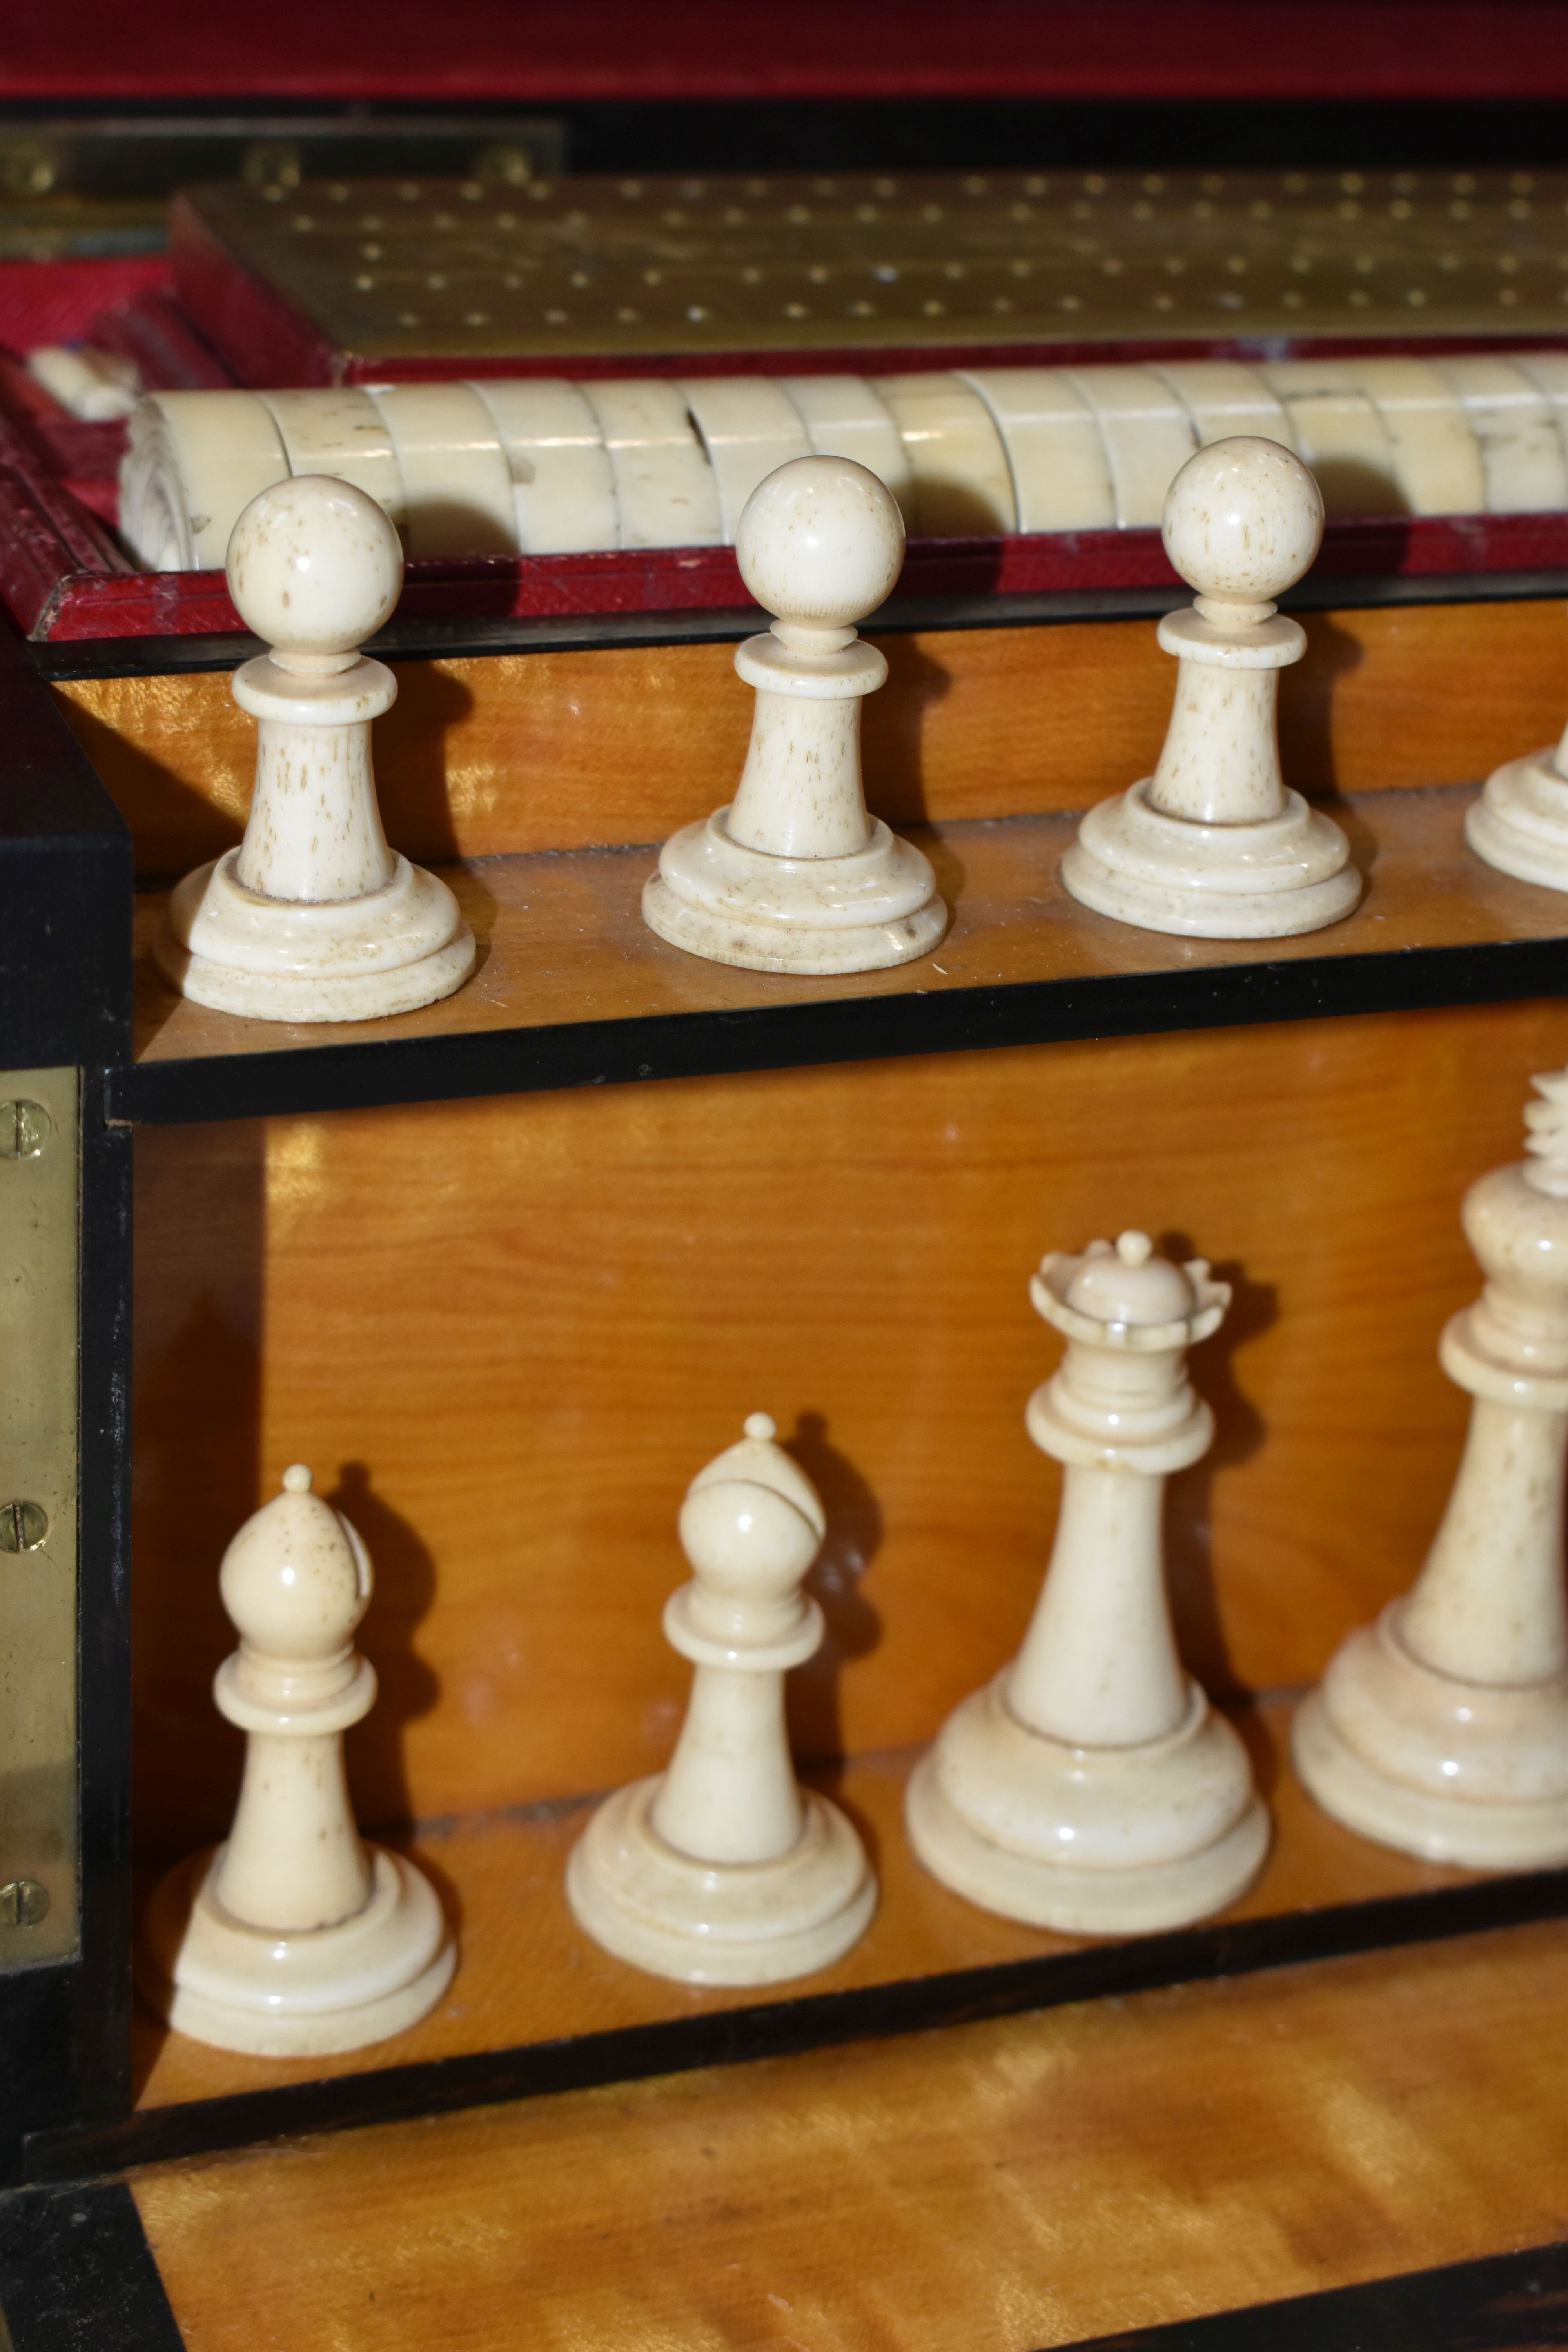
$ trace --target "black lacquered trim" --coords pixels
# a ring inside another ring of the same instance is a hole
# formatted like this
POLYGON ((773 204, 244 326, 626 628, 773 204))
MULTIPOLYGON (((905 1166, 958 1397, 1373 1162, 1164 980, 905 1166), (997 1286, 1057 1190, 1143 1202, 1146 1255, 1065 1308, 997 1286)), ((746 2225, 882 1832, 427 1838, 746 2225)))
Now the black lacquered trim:
POLYGON ((27 650, 0 616, 0 895, 5 916, 0 927, 0 1016, 7 1068, 89 1066, 120 1058, 129 1053, 132 974, 132 849, 128 828, 27 657, 27 650))
POLYGON ((100 2182, 57 2188, 34 2188, 0 2197, 0 2304, 13 2352, 184 2352, 184 2338, 172 2312, 131 2190, 120 2182, 100 2182))
POLYGON ((1568 987, 1568 939, 1545 939, 1311 957, 969 988, 922 988, 875 996, 390 1039, 132 1065, 105 1074, 110 1118, 164 1124, 476 1097, 670 1077, 717 1075, 1006 1046, 1554 996, 1568 987))
POLYGON ((82 1937, 79 1958, 0 1972, 0 2178, 15 2179, 22 2135, 47 2120, 80 2125, 124 2111, 129 2100, 129 1671, 126 1423, 129 1370, 130 1137, 105 1125, 103 1066, 130 1053, 132 875, 131 834, 9 627, 0 621, 0 1024, 11 1068, 75 1066, 81 1074, 78 1741, 82 1937))
POLYGON ((77 2177, 253 2144, 280 2136, 329 2131, 506 2102, 929 2029, 1541 1920, 1568 1915, 1568 1870, 1530 1874, 1372 1901, 1207 1925, 1153 1937, 867 1987, 793 1997, 655 2022, 145 2110, 107 2127, 33 2134, 24 2158, 29 2179, 77 2177))
MULTIPOLYGON (((519 653, 601 650, 739 641, 766 627, 768 615, 753 604, 742 608, 696 608, 657 612, 458 618, 454 620, 395 619, 365 649, 388 660, 519 653)), ((1177 583, 994 593, 983 591, 893 598, 859 625, 863 635, 1019 627, 1154 618, 1190 601, 1190 591, 1177 583)), ((1283 610, 1305 612, 1568 597, 1568 570, 1557 569, 1402 575, 1324 574, 1303 581, 1279 599, 1283 610)), ((265 648, 248 633, 39 641, 29 647, 41 673, 51 680, 180 674, 231 668, 265 648)))
POLYGON ((124 2114, 130 2104, 131 1920, 130 1448, 132 1231, 132 1136, 106 1118, 101 1072, 83 1071, 79 1241, 78 1735, 82 1939, 72 2050, 73 2095, 82 2116, 124 2114))
POLYGON ((1568 2345, 1568 2244, 1558 2242, 1270 2303, 1195 2317, 1127 2333, 1080 2340, 1068 2352, 1540 2352, 1547 2346, 1568 2345))

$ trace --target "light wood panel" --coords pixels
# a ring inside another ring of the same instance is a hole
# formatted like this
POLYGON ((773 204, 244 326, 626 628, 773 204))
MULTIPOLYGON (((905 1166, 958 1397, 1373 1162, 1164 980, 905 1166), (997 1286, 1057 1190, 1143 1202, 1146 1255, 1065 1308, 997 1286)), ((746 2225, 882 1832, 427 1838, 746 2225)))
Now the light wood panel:
POLYGON ((824 1654, 793 1678, 795 1730, 808 1758, 917 1743, 1018 1643, 1045 1562, 1058 1475, 1026 1440, 1022 1405, 1058 1352, 1025 1296, 1038 1255, 1137 1223, 1214 1258, 1237 1288, 1229 1320, 1194 1362, 1220 1422, 1214 1454, 1172 1484, 1172 1587, 1189 1661, 1215 1689, 1293 1687, 1315 1677, 1342 1634, 1411 1579, 1435 1527, 1458 1454, 1466 1402, 1436 1367, 1437 1333, 1479 1283, 1456 1214, 1466 1183, 1519 1151, 1528 1075, 1568 1059, 1568 1009, 1553 1003, 1134 1039, 138 1134, 135 1644, 138 1838, 150 1853, 174 1853, 222 1828, 236 1783, 237 1738, 213 1716, 207 1683, 230 1641, 214 1588, 221 1547, 291 1459, 308 1459, 363 1529, 380 1580, 363 1638, 382 1675, 382 1705, 353 1740, 360 1800, 370 1821, 437 1816, 602 1789, 664 1761, 686 1682, 658 1631, 664 1597, 684 1573, 673 1524, 687 1480, 756 1407, 772 1411, 826 1494, 831 1535, 816 1582, 831 1627, 824 1654))
MULTIPOLYGON (((399 662, 400 703, 375 729, 377 771, 388 836, 409 855, 426 860, 655 840, 731 798, 746 747, 752 698, 733 674, 731 647, 722 644, 399 662)), ((1169 713, 1174 666, 1156 648, 1152 621, 889 635, 889 684, 866 706, 866 770, 871 803, 891 822, 942 821, 1081 808, 1152 769, 1169 713)), ((1568 615, 1555 601, 1345 610, 1306 616, 1310 654, 1281 683, 1281 735, 1288 776, 1311 793, 1476 782, 1500 761, 1558 737, 1568 709, 1568 615)), ((134 830, 141 872, 170 877, 239 838, 254 767, 254 726, 232 703, 225 673, 65 682, 57 688, 65 713, 134 830)))
MULTIPOLYGON (((780 1996, 768 1990, 699 1991, 645 1976, 604 1954, 574 1926, 562 1891, 566 1857, 587 1819, 585 1804, 455 1820, 426 1831, 413 1849, 442 1889, 459 1937, 460 1972, 446 2000, 427 2021, 373 2049, 324 2059, 269 2062, 212 2050, 164 2029, 138 2003, 132 2026, 138 2106, 144 2108, 710 2012, 780 1996)), ((844 1959, 798 1984, 801 1993, 876 1984, 1082 1949, 1083 1940, 1051 1935, 993 1916, 953 1895, 916 1864, 903 1830, 903 1791, 920 1749, 856 1760, 825 1783, 860 1825, 880 1878, 879 1907, 867 1936, 844 1959)), ((1289 1706, 1278 1702, 1238 1717, 1274 1822, 1274 1843, 1260 1878, 1226 1917, 1260 1918, 1464 1884, 1474 1875, 1401 1857, 1356 1837, 1319 1811, 1295 1780, 1287 1756, 1289 1706)))
POLYGON ((1555 1924, 843 2049, 148 2169, 132 2184, 189 2352, 396 2352, 437 2343, 450 2352, 600 2352, 634 2345, 670 2352, 1019 2352, 1552 2240, 1568 2225, 1561 2148, 1568 2079, 1568 1929, 1555 1924))
MULTIPOLYGON (((1568 899, 1493 872, 1468 850, 1461 830, 1471 791, 1453 789, 1364 794, 1338 807, 1369 884, 1359 908, 1329 930, 1274 942, 1183 940, 1108 921, 1074 901, 1059 882, 1059 861, 1075 836, 1076 820, 1064 816, 963 823, 910 833, 931 856, 955 919, 935 953, 894 970, 820 979, 749 972, 687 955, 654 936, 640 919, 640 889, 654 860, 647 849, 521 856, 444 868, 482 948, 474 981, 441 1003, 374 1025, 379 1040, 666 1013, 917 994, 1019 982, 1223 969, 1266 959, 1277 962, 1498 940, 1560 938, 1568 927, 1568 899)), ((167 901, 161 893, 139 899, 136 1055, 141 1062, 275 1052, 286 1046, 364 1044, 366 1024, 277 1025, 219 1013, 177 996, 159 972, 150 951, 167 901)))

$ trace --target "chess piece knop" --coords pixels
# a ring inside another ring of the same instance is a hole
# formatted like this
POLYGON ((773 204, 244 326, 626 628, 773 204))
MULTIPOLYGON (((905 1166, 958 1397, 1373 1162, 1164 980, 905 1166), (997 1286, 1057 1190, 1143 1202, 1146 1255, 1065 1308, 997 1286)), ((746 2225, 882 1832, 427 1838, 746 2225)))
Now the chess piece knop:
POLYGON ((1155 772, 1087 814, 1061 869, 1071 895, 1100 912, 1147 929, 1211 938, 1270 938, 1310 931, 1338 920, 1353 908, 1362 888, 1342 833, 1282 781, 1276 723, 1279 673, 1306 651, 1305 633, 1272 602, 1308 568, 1321 541, 1323 509, 1317 483, 1296 456, 1274 441, 1240 436, 1202 448, 1177 473, 1166 499, 1163 535, 1173 566, 1199 592, 1192 607, 1167 614, 1159 625, 1158 642, 1180 665, 1171 723, 1155 772))
POLYGON ((780 467, 754 489, 740 517, 735 547, 745 584, 777 620, 736 650, 735 669, 757 693, 750 750, 733 803, 672 836, 643 893, 643 918, 659 936, 698 956, 752 969, 824 974, 881 968, 923 955, 940 940, 948 919, 927 859, 866 811, 860 768, 860 704, 888 677, 885 656, 858 638, 853 624, 884 601, 902 564, 903 528, 897 502, 875 475, 848 458, 810 456, 780 467))
POLYGON ((816 1652, 824 1633, 820 1609, 800 1588, 826 1532, 821 1503, 805 1472, 776 1444, 773 1421, 760 1412, 746 1419, 743 1436, 695 1476, 680 1509, 679 1536, 694 1575, 666 1604, 665 1636, 695 1667, 688 1710, 668 1771, 622 1789, 598 1808, 570 1857, 566 1891, 580 1925, 611 1953, 653 1973, 700 1984, 752 1984, 781 1980, 826 1966, 858 1940, 875 1907, 877 1886, 856 1832, 837 1808, 795 1780, 783 1711, 784 1673, 816 1652))
POLYGON ((281 1492, 244 1524, 227 1549, 219 1572, 222 1599, 241 1639, 215 1678, 218 1709, 247 1737, 240 1800, 227 1843, 179 1866, 155 1888, 145 1924, 140 1978, 144 1996, 174 2027, 215 2046, 271 2056, 313 2055, 358 2048, 399 2032, 432 2009, 451 1979, 456 1957, 440 1906, 426 1877, 406 1860, 361 1843, 343 1769, 342 1733, 374 1706, 377 1678, 352 1641, 372 1597, 371 1562, 356 1529, 312 1491, 310 1469, 297 1464, 284 1473, 281 1492))
POLYGON ((233 679, 234 698, 258 719, 257 772, 251 808, 241 846, 188 875, 176 888, 156 950, 163 969, 187 997, 226 1012, 282 1022, 356 1021, 407 1011, 454 992, 473 968, 476 944, 447 885, 386 845, 371 762, 371 721, 392 707, 398 688, 390 669, 356 649, 390 618, 401 587, 402 551, 393 525, 369 494, 329 476, 298 476, 263 491, 242 512, 228 544, 227 583, 242 618, 272 649, 243 664, 233 679))
POLYGON ((1563 1554, 1564 1448, 1568 1439, 1568 1071, 1533 1080, 1542 1099, 1527 1107, 1527 1159, 1484 1174, 1464 1196, 1464 1231, 1487 1276, 1480 1298, 1450 1319, 1438 1345, 1443 1370, 1474 1399, 1465 1452, 1436 1538, 1415 1587, 1343 1643, 1298 1716, 1292 1738, 1299 1773, 1323 1808, 1365 1836, 1431 1860, 1484 1868, 1540 1867, 1568 1861, 1568 1617, 1563 1554))
POLYGON ((1068 1342, 1060 1369, 1031 1396, 1026 1420, 1035 1444, 1066 1465, 1057 1536, 1041 1598, 1018 1657, 955 1710, 910 1780, 906 1815, 914 1849, 936 1876, 983 1907, 1037 1925, 1081 1933, 1143 1932, 1181 1925, 1221 1908, 1244 1890, 1267 1851, 1268 1827, 1240 1738, 1180 1665, 1166 1601, 1161 1519, 1166 1476, 1200 1458, 1213 1440, 1213 1415, 1186 1378, 1186 1349, 1218 1328, 1231 1294, 1200 1259, 1181 1267, 1155 1254, 1147 1235, 1131 1231, 1078 1255, 1049 1254, 1030 1286, 1032 1303, 1068 1342))

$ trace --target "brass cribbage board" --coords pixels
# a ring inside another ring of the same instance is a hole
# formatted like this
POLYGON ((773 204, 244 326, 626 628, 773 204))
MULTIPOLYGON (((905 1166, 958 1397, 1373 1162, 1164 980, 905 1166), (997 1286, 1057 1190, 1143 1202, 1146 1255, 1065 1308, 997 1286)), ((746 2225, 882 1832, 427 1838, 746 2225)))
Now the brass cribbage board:
POLYGON ((1568 173, 1031 173, 540 179, 513 191, 473 180, 310 181, 291 190, 212 186, 189 198, 198 221, 237 266, 269 285, 327 342, 344 354, 581 355, 1142 338, 1207 339, 1249 334, 1412 336, 1557 333, 1568 316, 1568 173))

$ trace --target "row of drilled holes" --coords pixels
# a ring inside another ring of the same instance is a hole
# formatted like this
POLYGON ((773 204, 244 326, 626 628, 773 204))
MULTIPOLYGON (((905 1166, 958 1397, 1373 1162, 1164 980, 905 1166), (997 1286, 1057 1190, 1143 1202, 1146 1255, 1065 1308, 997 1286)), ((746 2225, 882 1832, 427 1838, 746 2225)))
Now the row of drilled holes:
MULTIPOLYGON (((860 319, 877 316, 877 305, 861 299, 845 306, 844 312, 815 311, 806 304, 794 300, 780 306, 778 316, 794 320, 841 315, 860 319)), ((1293 310, 1310 308, 1311 299, 1296 288, 1287 288, 1271 297, 1256 298, 1251 307, 1262 312, 1275 306, 1293 310)), ((1021 304, 1026 310, 1053 309, 1068 314, 1087 307, 1077 294, 1064 295, 1021 304)), ((1245 307, 1246 298, 1237 292, 1223 289, 1205 298, 1210 305, 1232 310, 1245 307)), ((536 322, 554 326, 573 323, 571 311, 552 306, 537 313, 536 322)), ((1408 288, 1397 298, 1412 310, 1425 308, 1430 298, 1424 289, 1408 288)), ((1162 312, 1176 309, 1176 298, 1167 293, 1155 293, 1141 306, 1162 312)), ((918 305, 921 315, 934 318, 948 315, 948 303, 931 297, 918 305)), ((707 305, 687 305, 684 317, 694 324, 706 323, 716 315, 707 305)), ((462 314, 462 323, 477 328, 496 323, 491 313, 473 309, 462 314)), ((618 323, 640 324, 644 314, 634 306, 619 306, 614 315, 618 323)), ((996 315, 1016 311, 1021 305, 1007 296, 993 297, 988 307, 996 315)), ((1355 307, 1371 307, 1373 299, 1364 289, 1352 289, 1343 300, 1355 307)), ((419 311, 398 311, 397 323, 407 328, 425 323, 419 311)), ((1503 308, 1517 305, 1520 297, 1512 288, 1499 290, 1495 301, 1503 308)), ((1326 314, 1344 307, 1342 302, 1329 299, 1321 306, 1326 314)), ((595 313, 581 324, 596 325, 602 314, 595 313)), ((1567 286, 1558 293, 1558 301, 1568 304, 1567 286)), ((502 322, 511 328, 518 323, 514 313, 502 322)), ((894 317, 910 317, 909 311, 896 311, 894 317)))

